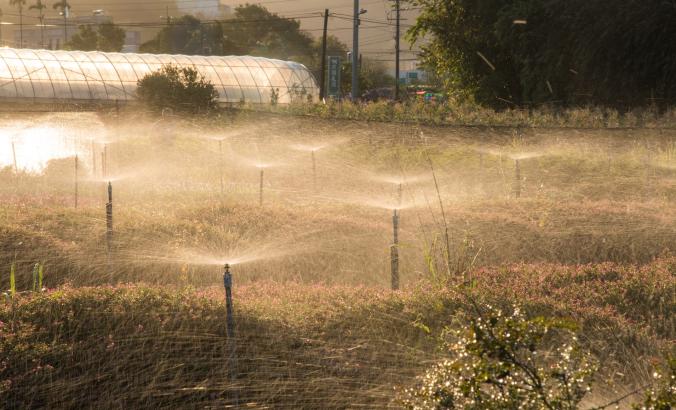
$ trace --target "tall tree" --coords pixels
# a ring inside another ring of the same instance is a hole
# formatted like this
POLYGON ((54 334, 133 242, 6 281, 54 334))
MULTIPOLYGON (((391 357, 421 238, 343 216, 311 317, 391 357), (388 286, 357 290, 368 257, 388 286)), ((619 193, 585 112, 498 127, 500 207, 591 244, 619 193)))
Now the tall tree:
POLYGON ((79 31, 75 34, 67 44, 68 49, 87 51, 92 51, 117 52, 121 51, 124 45, 125 37, 125 31, 112 23, 102 23, 95 28, 91 25, 83 25, 79 27, 79 31))
POLYGON ((41 48, 44 48, 44 9, 46 9, 47 5, 41 1, 43 0, 35 0, 37 1, 28 8, 31 10, 37 10, 38 14, 38 19, 40 23, 41 37, 41 42, 40 44, 41 48))
POLYGON ((68 18, 70 7, 71 7, 67 0, 61 0, 56 3, 52 5, 54 10, 59 10, 59 13, 63 16, 64 22, 64 44, 68 42, 68 18))
POLYGON ((558 0, 408 0, 421 10, 419 17, 408 33, 410 40, 422 42, 423 62, 443 80, 450 93, 496 107, 550 103, 559 104, 596 104, 626 108, 654 103, 665 106, 676 103, 676 81, 673 74, 676 69, 676 27, 676 8, 673 1, 651 0, 558 0))
POLYGON ((158 33, 155 38, 141 45, 141 51, 155 53, 182 54, 192 55, 207 54, 215 54, 220 55, 223 51, 223 34, 220 24, 214 23, 203 23, 196 17, 187 15, 176 19, 172 19, 167 26, 158 33))
POLYGON ((297 60, 305 63, 313 55, 313 38, 301 30, 299 21, 282 17, 260 5, 247 4, 235 8, 234 19, 227 21, 223 23, 224 41, 225 52, 235 54, 248 54, 272 58, 297 60))
POLYGON ((19 18, 20 40, 20 48, 23 48, 24 44, 23 43, 23 11, 24 7, 26 4, 26 0, 10 0, 10 5, 16 7, 19 13, 19 18))

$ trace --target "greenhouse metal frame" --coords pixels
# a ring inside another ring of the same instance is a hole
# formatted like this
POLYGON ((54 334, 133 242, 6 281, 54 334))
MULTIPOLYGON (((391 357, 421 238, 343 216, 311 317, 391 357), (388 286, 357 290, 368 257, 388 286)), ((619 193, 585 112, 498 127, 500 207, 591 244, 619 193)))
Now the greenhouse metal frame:
POLYGON ((289 103, 295 99, 308 99, 317 100, 319 93, 317 82, 311 72, 304 65, 294 62, 248 56, 198 56, 41 50, 0 48, 0 100, 27 100, 35 102, 90 102, 127 101, 135 99, 138 81, 148 74, 170 64, 180 67, 194 67, 209 81, 214 85, 219 95, 219 103, 271 103, 273 99, 282 104, 289 103))

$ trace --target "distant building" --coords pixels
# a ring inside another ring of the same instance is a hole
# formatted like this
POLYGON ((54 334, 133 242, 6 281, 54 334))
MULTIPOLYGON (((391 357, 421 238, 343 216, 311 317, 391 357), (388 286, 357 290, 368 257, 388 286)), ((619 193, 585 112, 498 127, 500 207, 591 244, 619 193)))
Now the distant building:
MULTIPOLYGON (((55 32, 50 36, 52 49, 63 49, 63 44, 78 30, 78 26, 84 24, 97 24, 95 18, 113 19, 127 31, 127 39, 123 51, 136 51, 142 43, 152 40, 168 20, 189 14, 205 20, 225 19, 232 16, 232 9, 218 0, 159 0, 130 2, 130 1, 88 0, 83 2, 79 1, 71 1, 71 14, 68 23, 68 39, 64 38, 64 21, 51 6, 53 2, 48 2, 48 8, 43 11, 47 16, 44 23, 55 27, 45 27, 45 37, 48 31, 55 32)), ((20 47, 19 20, 16 8, 10 5, 8 0, 0 0, 0 7, 5 15, 0 17, 0 46, 20 47)), ((23 18, 24 40, 23 47, 40 47, 40 29, 36 10, 30 10, 26 5, 23 18), (35 30, 34 34, 29 34, 28 30, 35 30)), ((45 39, 45 48, 50 48, 50 41, 45 39)))
MULTIPOLYGON (((60 18, 44 18, 44 28, 39 24, 23 25, 23 34, 17 24, 13 25, 14 30, 13 35, 13 43, 19 48, 27 48, 56 50, 63 49, 65 44, 79 31, 79 27, 85 25, 90 25, 95 26, 105 23, 113 23, 113 19, 105 14, 104 10, 94 10, 90 16, 72 16, 66 19, 60 18), (20 42, 23 37, 23 44, 20 42)), ((134 52, 138 51, 140 44, 140 33, 136 31, 126 31, 126 37, 125 44, 123 48, 123 52, 134 52)))
POLYGON ((217 19, 225 17, 231 13, 231 8, 228 6, 221 3, 220 0, 195 0, 191 1, 177 1, 176 4, 177 5, 179 14, 191 14, 203 19, 217 19))

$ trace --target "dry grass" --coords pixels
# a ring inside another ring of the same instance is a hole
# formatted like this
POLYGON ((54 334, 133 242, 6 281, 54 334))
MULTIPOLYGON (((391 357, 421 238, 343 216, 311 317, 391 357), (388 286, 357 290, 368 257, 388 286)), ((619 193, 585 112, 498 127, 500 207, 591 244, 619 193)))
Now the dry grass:
POLYGON ((73 208, 73 158, 51 161, 43 173, 0 170, 0 267, 0 283, 8 283, 5 271, 16 261, 19 292, 30 288, 34 263, 44 263, 47 294, 21 296, 1 305, 0 398, 11 407, 218 407, 233 402, 235 396, 254 407, 318 408, 381 407, 391 402, 394 386, 406 385, 439 355, 436 341, 423 328, 438 332, 465 303, 454 290, 461 276, 477 298, 500 304, 522 303, 531 314, 563 315, 578 321, 586 344, 606 363, 601 400, 631 386, 646 379, 653 362, 673 347, 676 222, 675 133, 667 130, 582 130, 464 129, 269 117, 265 122, 166 119, 153 122, 140 117, 116 118, 48 114, 20 119, 22 124, 42 123, 45 131, 76 136, 71 143, 82 151, 78 209, 73 208), (235 264, 238 370, 237 384, 229 381, 220 271, 225 260, 235 264), (400 240, 402 292, 388 292, 392 208, 398 207, 398 180, 403 180, 400 240), (105 254, 105 183, 114 180, 114 252, 105 254), (91 137, 97 158, 106 142, 108 155, 108 178, 91 172, 91 137), (520 158, 521 198, 514 198, 514 158, 520 158), (265 165, 263 206, 258 206, 259 170, 254 164, 265 165), (442 197, 449 234, 448 247, 445 238, 438 197, 442 197), (315 154, 317 174, 313 177, 310 147, 322 147, 315 154), (438 193, 431 177, 430 160, 440 187, 438 193))
MULTIPOLYGON (((27 294, 0 308, 3 339, 0 349, 4 357, 1 391, 10 408, 35 407, 75 407, 94 405, 105 407, 215 407, 233 403, 236 391, 239 402, 255 408, 306 408, 385 407, 395 396, 394 386, 407 386, 415 375, 440 356, 434 336, 449 323, 454 312, 466 307, 466 300, 449 288, 426 287, 395 293, 370 288, 310 286, 304 284, 264 282, 235 287, 238 382, 230 382, 221 288, 202 289, 129 287, 66 288, 34 296, 27 294), (421 325, 431 328, 432 334, 427 334, 421 325)), ((606 363, 599 382, 603 397, 610 397, 650 371, 650 363, 658 361, 674 336, 674 283, 672 279, 676 261, 669 258, 638 269, 609 264, 571 268, 559 265, 525 265, 476 272, 473 294, 483 300, 508 306, 517 299, 531 314, 565 317, 580 322, 583 342, 606 363)))

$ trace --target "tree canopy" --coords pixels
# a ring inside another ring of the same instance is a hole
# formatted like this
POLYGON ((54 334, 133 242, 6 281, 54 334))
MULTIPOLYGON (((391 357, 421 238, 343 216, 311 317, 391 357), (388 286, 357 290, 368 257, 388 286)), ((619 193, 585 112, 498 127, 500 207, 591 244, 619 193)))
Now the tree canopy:
POLYGON ((672 79, 676 64, 676 25, 672 24, 676 16, 676 2, 660 0, 527 0, 408 0, 422 11, 408 34, 410 39, 421 43, 424 64, 443 80, 447 89, 458 97, 471 98, 480 103, 496 107, 518 106, 548 103, 565 104, 597 104, 621 108, 651 104, 668 105, 676 102, 676 82, 672 79))
POLYGON ((104 23, 97 26, 85 25, 80 26, 78 33, 75 34, 67 44, 67 48, 74 50, 91 51, 118 52, 122 50, 125 40, 125 31, 112 23, 104 23))
POLYGON ((170 21, 169 25, 161 30, 155 38, 141 46, 141 51, 145 52, 179 54, 252 55, 283 59, 292 59, 302 62, 308 62, 313 53, 313 38, 300 30, 300 22, 282 17, 268 11, 265 7, 257 5, 244 5, 235 8, 234 18, 221 22, 204 22, 193 16, 184 16, 170 21))

